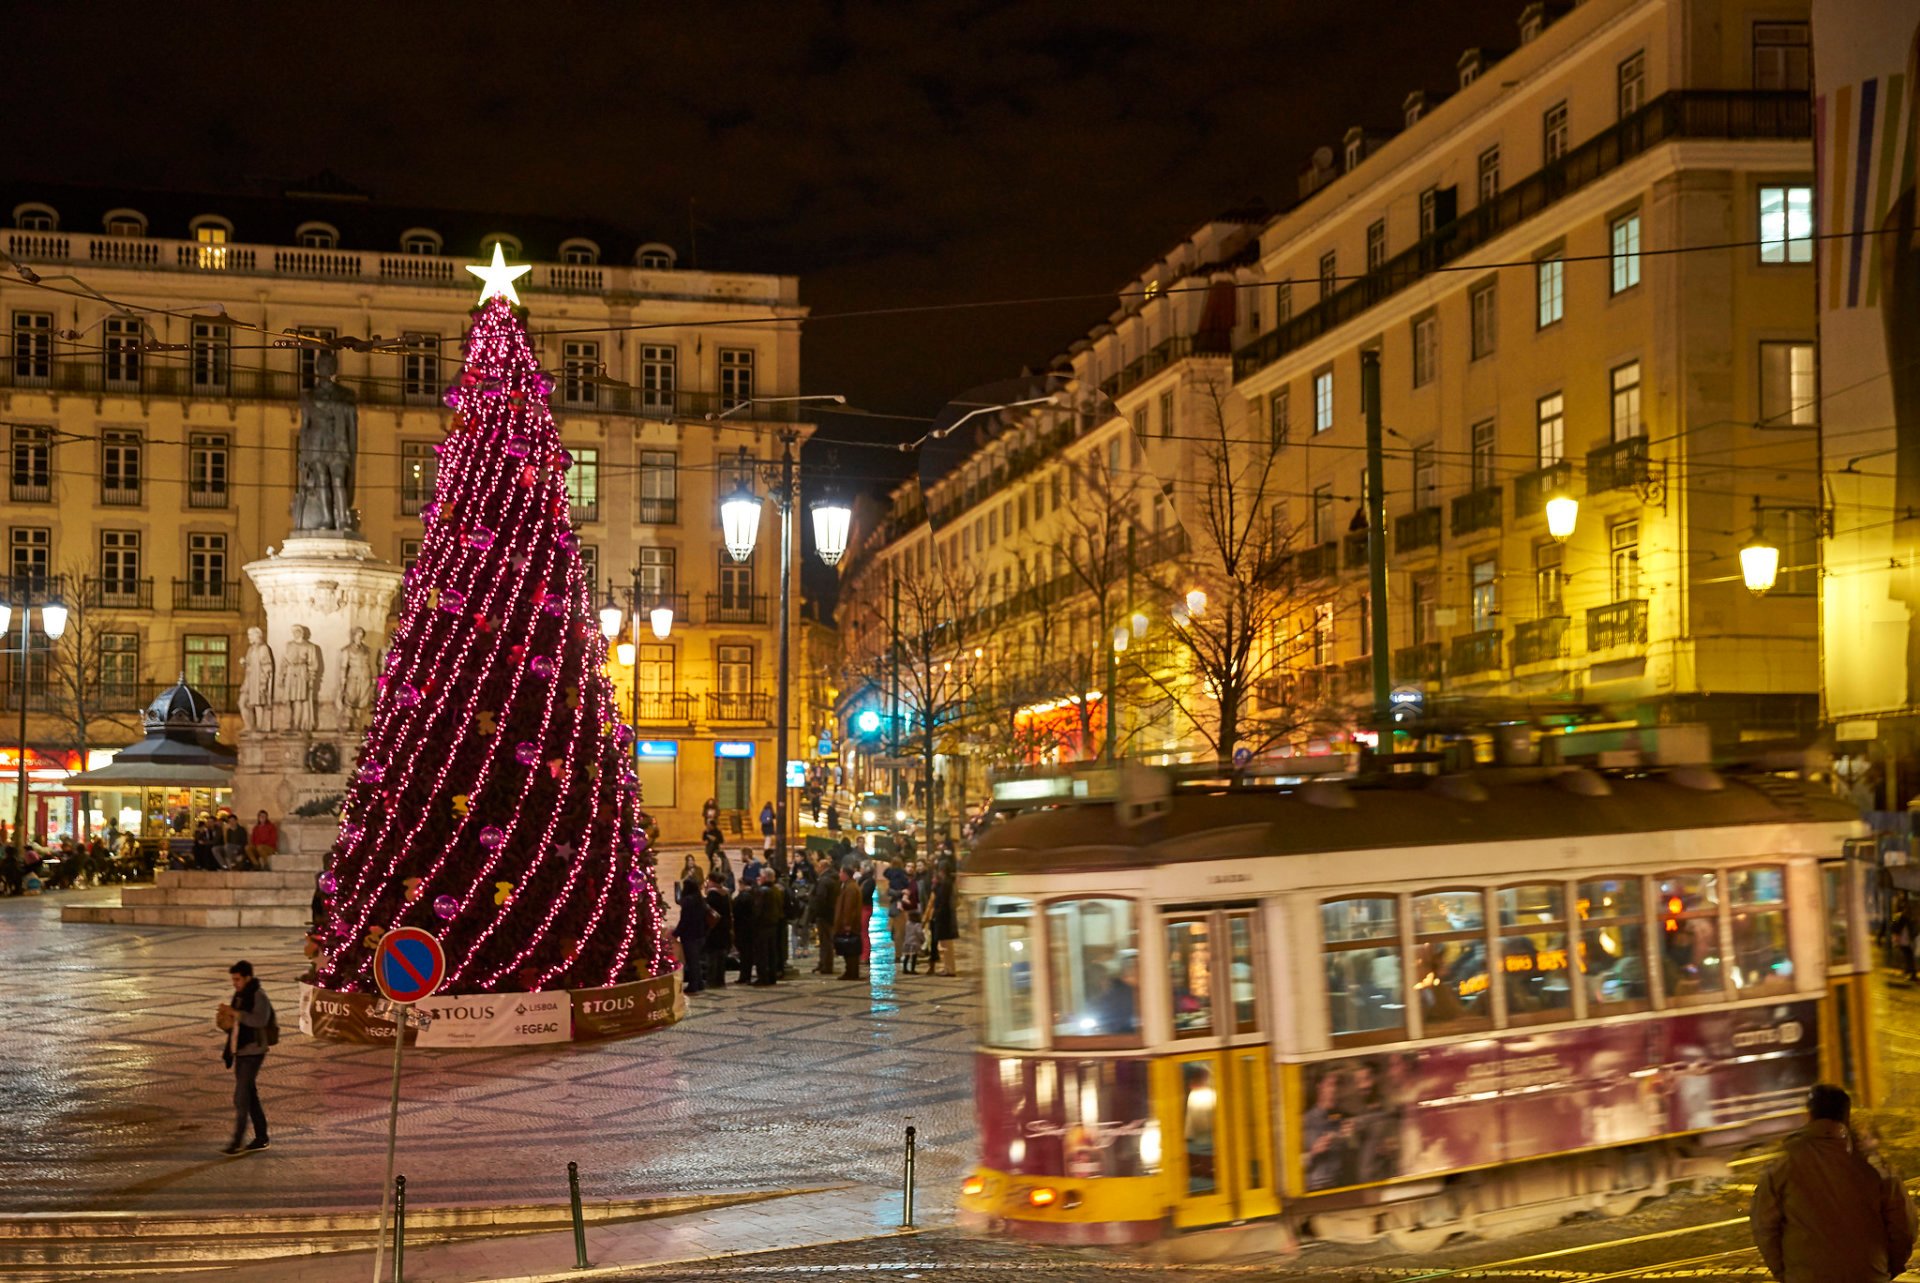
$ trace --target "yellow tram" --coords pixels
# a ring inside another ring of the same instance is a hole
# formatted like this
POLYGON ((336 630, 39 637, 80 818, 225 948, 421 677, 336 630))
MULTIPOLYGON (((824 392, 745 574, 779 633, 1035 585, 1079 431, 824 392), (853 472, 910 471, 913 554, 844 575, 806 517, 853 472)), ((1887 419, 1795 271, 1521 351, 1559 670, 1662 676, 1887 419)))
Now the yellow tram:
POLYGON ((1026 808, 988 827, 961 869, 978 932, 985 1002, 975 1083, 982 1153, 959 1198, 963 1224, 1064 1243, 1139 1241, 1186 1229, 1279 1216, 1300 1231, 1353 1242, 1385 1236, 1414 1251, 1461 1230, 1556 1220, 1579 1209, 1623 1211, 1682 1177, 1716 1169, 1738 1146, 1797 1125, 1806 1088, 1822 1078, 1874 1099, 1863 863, 1847 857, 1862 829, 1854 809, 1813 783, 1697 767, 1621 772, 1546 767, 1314 780, 1273 787, 1181 786, 1147 814, 1111 801, 1071 801, 1025 780, 1026 808))

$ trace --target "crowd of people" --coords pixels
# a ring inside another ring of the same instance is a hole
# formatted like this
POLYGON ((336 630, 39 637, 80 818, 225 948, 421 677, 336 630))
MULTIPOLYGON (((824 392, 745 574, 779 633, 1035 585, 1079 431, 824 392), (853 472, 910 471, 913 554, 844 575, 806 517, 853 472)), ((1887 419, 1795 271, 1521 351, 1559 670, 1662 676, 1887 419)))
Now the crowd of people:
POLYGON ((209 870, 268 870, 279 845, 278 828, 265 811, 258 812, 253 826, 245 826, 231 811, 223 808, 216 813, 202 812, 196 822, 183 809, 168 822, 177 839, 158 847, 110 821, 81 841, 71 835, 29 840, 23 853, 4 824, 0 824, 0 894, 15 895, 151 880, 156 867, 209 870))

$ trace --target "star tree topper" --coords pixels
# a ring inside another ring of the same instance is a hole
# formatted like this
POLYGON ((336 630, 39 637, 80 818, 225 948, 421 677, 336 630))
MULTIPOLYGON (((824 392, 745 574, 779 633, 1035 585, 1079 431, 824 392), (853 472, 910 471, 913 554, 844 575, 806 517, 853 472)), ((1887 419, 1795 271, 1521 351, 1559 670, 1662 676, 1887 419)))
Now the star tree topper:
POLYGON ((468 265, 465 269, 483 281, 483 290, 478 303, 483 304, 495 297, 504 297, 508 303, 517 307, 521 303, 512 282, 531 271, 531 265, 526 264, 510 266, 505 263, 502 245, 497 241, 494 245, 492 263, 486 266, 468 265))

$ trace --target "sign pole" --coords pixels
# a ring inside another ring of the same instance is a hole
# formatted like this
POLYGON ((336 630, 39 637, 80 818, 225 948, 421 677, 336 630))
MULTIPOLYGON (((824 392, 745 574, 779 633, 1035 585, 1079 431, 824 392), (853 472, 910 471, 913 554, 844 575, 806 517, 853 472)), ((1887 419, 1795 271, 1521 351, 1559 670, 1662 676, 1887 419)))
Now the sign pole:
POLYGON ((382 1203, 375 1263, 374 1283, 382 1283, 385 1249, 387 1244, 391 1194, 394 1178, 396 1133, 404 1033, 411 1004, 395 1004, 393 1008, 395 1045, 390 1100, 386 1171, 382 1191, 382 1203))

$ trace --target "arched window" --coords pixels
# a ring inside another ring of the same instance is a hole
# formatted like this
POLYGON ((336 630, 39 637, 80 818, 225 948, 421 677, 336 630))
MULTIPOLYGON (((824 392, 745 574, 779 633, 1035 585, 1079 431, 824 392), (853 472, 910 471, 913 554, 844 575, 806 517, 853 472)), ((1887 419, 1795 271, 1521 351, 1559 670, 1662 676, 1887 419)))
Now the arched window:
POLYGON ((600 247, 594 242, 584 238, 571 238, 562 242, 559 250, 562 263, 587 265, 596 264, 600 261, 600 247))
POLYGON ((427 228, 412 228, 402 233, 400 240, 403 252, 410 255, 435 256, 442 252, 443 240, 439 233, 427 228))
POLYGON ((25 203, 16 207, 13 213, 14 225, 19 230, 52 232, 58 229, 58 214, 52 207, 41 203, 25 203))
POLYGON ((481 238, 479 250, 481 256, 490 259, 495 245, 500 245, 506 257, 511 260, 519 260, 522 256, 522 245, 518 238, 506 233, 491 233, 481 238))
POLYGON ((202 215, 192 220, 190 227, 194 234, 194 238, 201 248, 197 252, 198 266, 205 270, 224 270, 227 266, 227 251, 225 247, 231 238, 232 226, 230 221, 218 215, 202 215))
POLYGON ((308 222, 300 225, 296 232, 296 243, 303 248, 329 250, 337 248, 339 240, 338 231, 332 226, 322 222, 308 222))
POLYGON ((122 208, 108 211, 104 217, 103 224, 108 236, 137 238, 146 236, 148 223, 145 215, 135 210, 122 208))
POLYGON ((677 264, 677 254, 670 246, 660 243, 649 243, 641 246, 636 253, 636 262, 639 267, 646 270, 671 270, 677 264))

